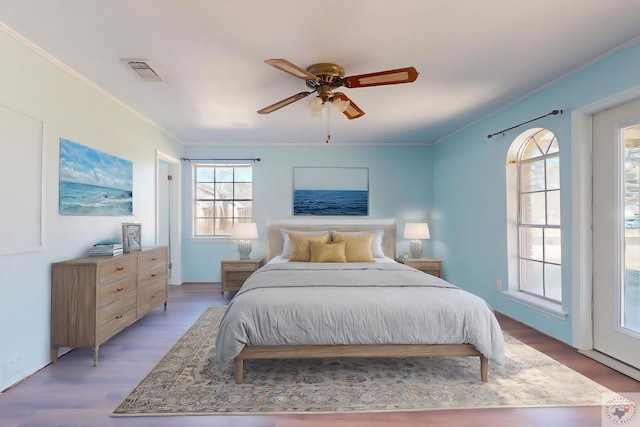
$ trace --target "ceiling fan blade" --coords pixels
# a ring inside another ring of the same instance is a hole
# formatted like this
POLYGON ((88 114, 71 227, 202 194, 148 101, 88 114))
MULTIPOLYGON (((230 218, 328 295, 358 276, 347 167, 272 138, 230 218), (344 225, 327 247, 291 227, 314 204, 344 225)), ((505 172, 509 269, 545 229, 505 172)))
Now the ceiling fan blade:
POLYGON ((268 114, 279 109, 299 100, 304 98, 313 92, 301 92, 273 104, 258 111, 259 114, 268 114))
POLYGON ((349 103, 347 107, 342 113, 350 120, 358 118, 363 116, 366 113, 362 110, 342 92, 334 92, 334 96, 339 98, 341 100, 349 103))
POLYGON ((304 69, 296 65, 285 59, 270 59, 263 61, 267 64, 279 69, 292 75, 299 78, 306 80, 318 80, 318 77, 304 69))
POLYGON ((395 84, 408 83, 415 81, 419 74, 414 67, 409 67, 407 68, 403 68, 378 72, 346 77, 343 79, 344 85, 349 88, 353 88, 395 84))

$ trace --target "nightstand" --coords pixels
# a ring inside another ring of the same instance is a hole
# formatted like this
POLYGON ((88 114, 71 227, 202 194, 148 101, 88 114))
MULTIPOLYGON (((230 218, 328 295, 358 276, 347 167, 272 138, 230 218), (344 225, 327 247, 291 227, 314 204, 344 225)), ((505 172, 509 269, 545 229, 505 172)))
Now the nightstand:
POLYGON ((236 259, 234 260, 221 260, 221 275, 222 293, 227 292, 235 292, 239 290, 245 281, 251 274, 264 265, 264 259, 260 259, 240 260, 236 259))
POLYGON ((407 258, 397 259, 397 261, 404 264, 428 274, 438 277, 442 277, 442 261, 434 258, 423 257, 421 258, 407 258))

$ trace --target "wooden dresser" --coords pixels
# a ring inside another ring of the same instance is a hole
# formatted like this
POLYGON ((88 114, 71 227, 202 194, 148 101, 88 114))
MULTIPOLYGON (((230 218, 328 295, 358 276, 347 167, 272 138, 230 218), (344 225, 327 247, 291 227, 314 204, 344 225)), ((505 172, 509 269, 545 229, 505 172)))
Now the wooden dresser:
POLYGON ((99 346, 158 306, 164 303, 165 311, 168 294, 167 269, 167 247, 154 247, 117 256, 86 257, 52 264, 51 315, 51 360, 56 363, 60 347, 92 347, 94 351, 93 362, 97 364, 99 346))

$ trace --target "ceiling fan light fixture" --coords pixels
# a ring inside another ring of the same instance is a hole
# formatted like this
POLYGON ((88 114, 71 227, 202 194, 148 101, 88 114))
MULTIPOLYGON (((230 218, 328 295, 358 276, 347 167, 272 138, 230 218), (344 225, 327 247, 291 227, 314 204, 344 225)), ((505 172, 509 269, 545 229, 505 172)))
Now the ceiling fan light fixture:
POLYGON ((335 97, 337 98, 333 98, 332 103, 338 112, 343 113, 348 109, 350 105, 350 101, 348 100, 343 100, 339 98, 335 97))
POLYGON ((310 99, 307 101, 307 108, 313 117, 321 117, 324 115, 324 111, 325 109, 323 100, 319 97, 315 97, 310 99))

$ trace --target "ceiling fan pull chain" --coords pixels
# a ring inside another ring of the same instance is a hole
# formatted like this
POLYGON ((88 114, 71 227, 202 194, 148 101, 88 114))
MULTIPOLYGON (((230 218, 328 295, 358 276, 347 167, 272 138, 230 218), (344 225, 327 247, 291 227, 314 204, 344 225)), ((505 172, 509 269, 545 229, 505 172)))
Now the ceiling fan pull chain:
POLYGON ((330 131, 331 113, 331 109, 329 105, 329 101, 325 102, 325 107, 327 115, 327 138, 325 142, 327 144, 329 143, 331 138, 330 131))

